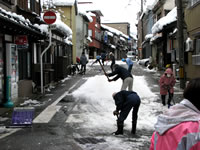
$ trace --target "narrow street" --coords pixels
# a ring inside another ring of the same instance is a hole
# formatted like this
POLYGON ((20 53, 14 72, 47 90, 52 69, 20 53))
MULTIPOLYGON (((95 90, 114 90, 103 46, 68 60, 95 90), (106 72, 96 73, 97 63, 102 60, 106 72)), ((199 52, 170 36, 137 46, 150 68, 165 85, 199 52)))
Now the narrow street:
MULTIPOLYGON (((133 90, 137 92, 141 99, 141 103, 138 116, 137 132, 136 135, 131 135, 131 112, 125 121, 124 134, 123 136, 115 136, 111 134, 116 130, 116 117, 111 114, 115 108, 114 102, 112 98, 112 92, 120 91, 121 83, 121 78, 115 82, 108 82, 106 77, 103 74, 103 72, 98 64, 91 65, 91 61, 87 66, 87 70, 86 75, 77 74, 60 83, 46 94, 45 97, 37 100, 43 105, 35 106, 35 116, 32 128, 8 128, 6 133, 0 133, 0 145, 2 150, 84 150, 146 150, 149 148, 151 136, 154 130, 154 125, 157 115, 168 108, 167 107, 163 107, 160 102, 158 81, 160 76, 160 72, 148 70, 144 67, 139 65, 135 62, 132 71, 134 78, 133 90)), ((180 102, 182 91, 178 89, 179 84, 177 81, 176 85, 174 98, 176 102, 180 102)), ((106 71, 110 72, 110 62, 104 66, 106 71)), ((8 125, 9 119, 5 123, 8 125)), ((123 64, 125 68, 127 66, 123 64)), ((2 125, 4 122, 0 122, 2 125)))

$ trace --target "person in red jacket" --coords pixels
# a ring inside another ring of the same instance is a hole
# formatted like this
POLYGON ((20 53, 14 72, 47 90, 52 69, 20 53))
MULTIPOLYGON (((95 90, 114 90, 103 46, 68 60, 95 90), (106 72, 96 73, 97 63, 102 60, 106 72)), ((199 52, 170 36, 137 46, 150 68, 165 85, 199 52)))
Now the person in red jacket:
POLYGON ((200 150, 200 98, 199 94, 200 90, 200 78, 195 78, 190 81, 186 87, 183 94, 184 99, 178 104, 177 104, 173 106, 165 112, 163 114, 159 115, 156 123, 154 127, 155 127, 155 131, 152 136, 151 141, 150 149, 148 150, 200 150))
POLYGON ((171 101, 173 97, 174 90, 174 86, 176 82, 176 81, 171 68, 167 68, 163 75, 161 77, 159 81, 160 88, 160 92, 162 101, 162 103, 165 107, 165 103, 166 95, 169 94, 168 101, 168 109, 171 105, 171 101))

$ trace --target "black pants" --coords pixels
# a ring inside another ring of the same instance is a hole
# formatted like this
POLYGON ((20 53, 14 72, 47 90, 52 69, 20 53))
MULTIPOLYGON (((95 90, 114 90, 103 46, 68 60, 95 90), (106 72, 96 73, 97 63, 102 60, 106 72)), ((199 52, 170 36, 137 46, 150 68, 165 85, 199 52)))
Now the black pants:
POLYGON ((81 71, 84 75, 86 71, 86 65, 81 65, 81 71))
POLYGON ((133 108, 132 115, 132 122, 136 122, 135 123, 137 122, 138 114, 137 116, 140 104, 140 97, 139 99, 138 95, 134 94, 130 94, 127 98, 126 101, 123 106, 122 110, 120 112, 119 117, 117 121, 118 124, 123 124, 124 121, 127 117, 132 108, 133 108))
MULTIPOLYGON (((169 95, 167 105, 168 104, 169 106, 173 97, 173 93, 170 93, 169 89, 168 92, 169 95)), ((161 95, 162 103, 164 106, 166 103, 165 102, 166 96, 167 95, 161 95)))
POLYGON ((116 62, 112 62, 110 67, 113 73, 113 66, 115 63, 116 62))

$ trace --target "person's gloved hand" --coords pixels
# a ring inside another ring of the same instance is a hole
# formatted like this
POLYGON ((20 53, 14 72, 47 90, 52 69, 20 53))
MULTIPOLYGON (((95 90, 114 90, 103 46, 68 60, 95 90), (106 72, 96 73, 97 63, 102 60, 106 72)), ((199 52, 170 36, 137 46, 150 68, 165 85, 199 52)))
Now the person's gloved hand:
POLYGON ((116 110, 114 110, 113 113, 114 116, 118 116, 119 114, 120 113, 116 110))

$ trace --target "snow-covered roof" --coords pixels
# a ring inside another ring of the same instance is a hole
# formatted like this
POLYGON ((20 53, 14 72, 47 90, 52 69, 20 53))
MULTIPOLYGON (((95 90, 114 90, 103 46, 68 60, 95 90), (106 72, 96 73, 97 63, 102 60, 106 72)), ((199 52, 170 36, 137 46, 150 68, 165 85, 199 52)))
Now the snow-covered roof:
POLYGON ((145 40, 147 40, 153 37, 153 34, 148 34, 145 36, 145 40))
POLYGON ((158 0, 149 0, 149 2, 148 0, 144 6, 144 13, 147 13, 149 11, 147 10, 152 10, 156 4, 157 4, 158 0))
POLYGON ((111 44, 109 44, 110 47, 114 49, 116 49, 116 46, 111 44))
POLYGON ((113 37, 113 33, 108 31, 106 31, 107 35, 113 37))
POLYGON ((90 36, 88 36, 87 39, 88 41, 92 42, 92 40, 90 36))
POLYGON ((90 16, 94 15, 90 13, 92 12, 89 12, 79 11, 79 15, 80 14, 84 16, 88 18, 87 19, 90 21, 88 22, 93 22, 93 18, 90 16))
POLYGON ((33 25, 30 21, 29 19, 25 19, 22 15, 19 15, 13 12, 7 11, 0 7, 0 16, 1 16, 10 20, 16 23, 29 28, 32 30, 40 31, 38 30, 40 29, 36 26, 33 26, 33 25))
POLYGON ((125 41, 126 41, 125 38, 121 37, 120 36, 120 40, 125 41))
POLYGON ((57 6, 73 6, 75 2, 75 0, 53 0, 53 4, 57 6))
POLYGON ((153 26, 152 28, 152 32, 153 34, 157 33, 163 29, 163 27, 177 20, 177 7, 173 8, 165 17, 163 17, 156 22, 153 26))
POLYGON ((150 43, 154 42, 155 41, 159 38, 162 37, 162 34, 157 34, 150 39, 150 43))
MULTIPOLYGON (((57 18, 55 23, 51 24, 56 27, 55 28, 55 29, 63 33, 64 35, 64 36, 68 37, 72 36, 72 32, 71 28, 67 26, 64 22, 61 21, 61 18, 59 13, 56 13, 57 18)), ((49 34, 49 30, 48 29, 49 25, 45 24, 37 25, 39 24, 34 24, 35 27, 39 28, 42 33, 44 33, 49 34)), ((65 42, 68 43, 69 45, 69 42, 65 42)), ((41 14, 42 16, 44 15, 42 14, 41 14)))
POLYGON ((101 27, 109 31, 118 35, 122 34, 122 32, 118 30, 111 27, 107 26, 103 24, 101 24, 101 27))

